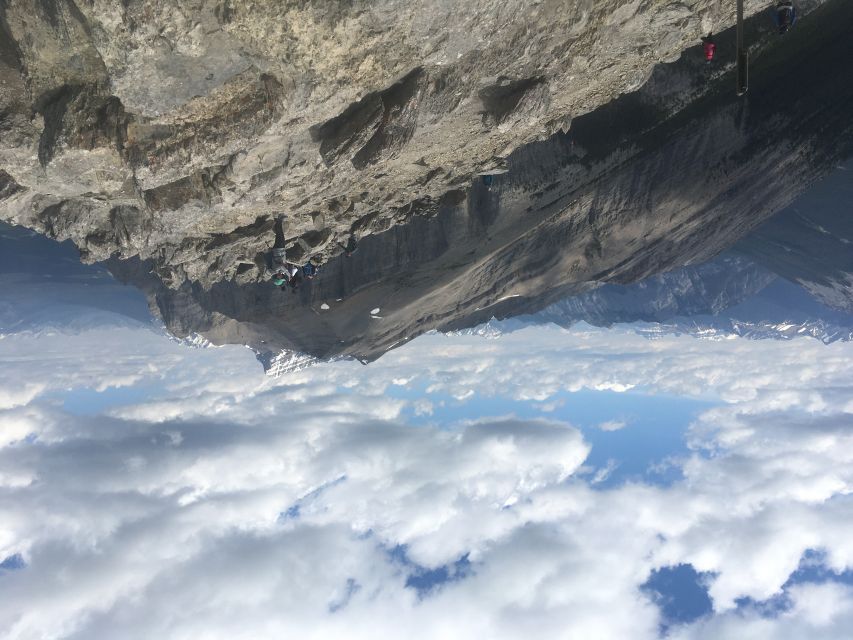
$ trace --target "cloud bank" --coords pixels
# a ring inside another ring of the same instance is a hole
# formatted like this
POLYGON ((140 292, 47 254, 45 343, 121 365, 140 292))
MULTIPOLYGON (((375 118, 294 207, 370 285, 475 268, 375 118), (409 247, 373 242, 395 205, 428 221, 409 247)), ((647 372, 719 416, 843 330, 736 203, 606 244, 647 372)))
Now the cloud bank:
POLYGON ((642 587, 654 570, 687 563, 706 576, 714 612, 693 622, 668 626, 671 638, 843 638, 850 627, 853 593, 843 581, 788 583, 808 549, 819 549, 828 571, 840 574, 853 566, 853 445, 853 346, 841 343, 725 341, 712 343, 674 336, 651 342, 627 332, 530 328, 489 341, 472 336, 425 335, 368 367, 345 362, 317 366, 279 379, 264 377, 248 349, 187 349, 145 328, 118 327, 73 335, 11 335, 0 341, 0 560, 19 557, 0 572, 0 635, 11 638, 471 638, 658 638, 664 621, 659 607, 642 587), (716 403, 688 426, 689 453, 674 461, 680 479, 665 486, 635 481, 601 487, 583 468, 592 447, 582 430, 562 418, 555 394, 584 390, 697 396, 716 403), (90 413, 69 411, 67 399, 83 388, 109 395, 144 388, 90 413), (490 414, 490 398, 554 406, 545 419, 490 414), (472 409, 452 423, 433 418, 433 410, 448 401, 472 409), (770 616, 761 604, 784 595, 788 605, 770 616))

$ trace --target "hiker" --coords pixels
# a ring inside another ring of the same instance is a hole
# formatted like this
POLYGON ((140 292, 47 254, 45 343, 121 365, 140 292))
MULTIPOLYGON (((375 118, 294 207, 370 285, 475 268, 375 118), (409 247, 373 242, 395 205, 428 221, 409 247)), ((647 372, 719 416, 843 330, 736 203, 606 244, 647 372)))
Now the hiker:
POLYGON ((703 48, 705 59, 707 63, 711 63, 714 57, 716 50, 716 44, 713 38, 713 34, 709 32, 708 36, 702 39, 703 44, 703 48))
POLYGON ((285 263, 280 271, 278 272, 272 282, 282 290, 280 291, 287 292, 289 289, 295 291, 302 279, 302 275, 298 266, 291 263, 285 263))
POLYGON ((288 262, 284 264, 285 266, 286 273, 291 281, 295 277, 300 274, 300 268, 298 265, 288 262))
POLYGON ((319 267, 309 260, 302 268, 302 273, 305 278, 310 280, 319 273, 319 267))
POLYGON ((291 276, 286 259, 285 239, 283 229, 283 216, 277 216, 274 227, 275 233, 275 242, 269 257, 269 262, 267 271, 267 275, 276 286, 282 286, 289 280, 291 276))
POLYGON ((796 9, 791 0, 784 0, 777 3, 774 13, 774 20, 777 26, 779 34, 785 34, 794 24, 797 18, 796 9))
POLYGON ((351 235, 348 240, 347 245, 345 246, 339 242, 335 243, 345 252, 346 257, 350 257, 356 252, 358 248, 358 244, 356 239, 354 235, 351 235))
MULTIPOLYGON (((297 270, 289 279, 289 285, 292 292, 296 293, 300 286, 303 280, 302 274, 297 270)), ((281 288, 284 290, 284 287, 281 288)))

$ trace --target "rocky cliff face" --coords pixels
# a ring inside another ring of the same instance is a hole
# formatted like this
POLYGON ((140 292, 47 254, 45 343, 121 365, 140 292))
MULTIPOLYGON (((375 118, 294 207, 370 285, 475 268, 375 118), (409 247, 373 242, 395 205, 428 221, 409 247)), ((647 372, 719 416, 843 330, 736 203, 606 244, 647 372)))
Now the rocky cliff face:
MULTIPOLYGON (((690 0, 652 8, 623 0, 525 1, 467 3, 387 0, 376 2, 266 2, 139 0, 117 3, 98 0, 8 0, 0 8, 0 80, 3 84, 0 164, 19 196, 4 206, 4 216, 76 242, 89 260, 105 259, 114 253, 156 259, 159 276, 169 285, 255 280, 254 259, 268 244, 259 221, 281 210, 289 213, 291 241, 301 250, 330 255, 334 240, 351 232, 374 233, 410 217, 480 172, 494 170, 513 149, 567 127, 573 118, 641 85, 657 62, 675 58, 704 32, 731 24, 733 7, 725 12, 711 0, 690 0)), ((747 2, 753 12, 763 3, 747 2)))
MULTIPOLYGON (((87 260, 111 258, 111 270, 144 288, 164 321, 178 336, 197 330, 216 342, 245 342, 266 353, 290 348, 322 357, 344 354, 370 358, 426 329, 477 323, 483 316, 529 310, 603 281, 627 282, 716 254, 794 198, 850 148, 853 84, 848 61, 853 49, 845 30, 853 10, 844 0, 802 2, 804 19, 783 43, 769 32, 765 15, 748 24, 753 50, 752 90, 746 101, 735 101, 730 66, 705 67, 695 47, 673 64, 660 66, 708 30, 722 31, 734 16, 708 0, 666 4, 614 0, 463 5, 456 3, 268 3, 50 2, 6 2, 1 11, 0 210, 2 217, 75 242, 87 260), (291 256, 316 255, 327 263, 321 276, 294 296, 258 281, 260 264, 272 241, 272 214, 286 211, 291 256), (363 239, 352 259, 336 255, 335 242, 353 233, 363 239), (487 186, 478 174, 500 174, 487 186)), ((733 60, 733 33, 718 35, 720 59, 733 60)), ((749 13, 765 3, 747 2, 749 13)))

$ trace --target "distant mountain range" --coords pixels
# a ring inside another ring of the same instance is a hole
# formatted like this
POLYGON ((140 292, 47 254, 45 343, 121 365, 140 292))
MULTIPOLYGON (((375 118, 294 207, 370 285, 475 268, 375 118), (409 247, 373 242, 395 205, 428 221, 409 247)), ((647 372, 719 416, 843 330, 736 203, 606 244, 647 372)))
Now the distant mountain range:
POLYGON ((537 313, 504 320, 492 320, 477 327, 456 332, 493 338, 524 327, 551 323, 567 328, 583 323, 604 328, 624 323, 646 338, 658 338, 664 335, 688 335, 705 339, 722 339, 733 337, 786 340, 798 337, 812 337, 826 344, 853 339, 853 315, 824 305, 807 290, 781 278, 741 256, 725 254, 710 262, 658 275, 632 285, 606 285, 587 293, 562 300, 537 313))
POLYGON ((17 227, 0 222, 0 334, 54 331, 69 333, 88 330, 102 326, 132 326, 142 324, 149 325, 154 321, 144 295, 136 289, 118 282, 101 266, 81 264, 77 249, 70 242, 58 243, 21 227, 17 227))
POLYGON ((732 308, 753 297, 777 279, 775 274, 747 259, 729 254, 725 254, 709 262, 685 267, 650 277, 630 285, 607 284, 591 291, 561 300, 530 316, 540 321, 566 326, 581 320, 595 326, 609 327, 615 324, 641 321, 662 322, 678 316, 715 315, 732 308))
POLYGON ((833 308, 853 313, 853 161, 849 160, 818 184, 735 246, 735 251, 764 266, 784 278, 801 285, 820 301, 833 308))
POLYGON ((322 361, 307 354, 290 351, 283 351, 277 354, 272 354, 256 351, 257 358, 264 368, 267 374, 276 377, 286 374, 306 369, 322 361))
MULTIPOLYGON (((568 328, 581 323, 599 327, 625 325, 650 340, 667 335, 688 335, 704 339, 726 339, 732 337, 785 340, 807 336, 827 343, 853 340, 853 314, 846 312, 849 290, 842 287, 833 289, 842 302, 828 307, 826 291, 809 285, 819 280, 824 261, 847 259, 843 256, 822 254, 814 239, 825 242, 825 231, 811 236, 790 231, 804 220, 800 212, 786 212, 735 249, 710 261, 655 275, 630 285, 607 284, 590 291, 561 300, 537 312, 500 320, 494 319, 471 328, 448 332, 494 338, 520 328, 551 323, 568 328), (771 247, 768 236, 784 231, 801 245, 797 251, 787 251, 780 238, 774 240, 779 259, 771 251, 761 258, 767 264, 779 265, 786 259, 784 275, 794 280, 794 264, 801 284, 795 284, 743 255, 757 247, 771 247)), ((73 244, 58 244, 21 228, 0 224, 0 334, 85 331, 100 326, 137 326, 154 322, 139 290, 118 284, 103 267, 79 264, 73 244)), ((305 369, 325 360, 297 351, 254 348, 257 358, 269 375, 277 376, 305 369)), ((213 345, 200 334, 190 334, 179 342, 196 348, 213 345)))

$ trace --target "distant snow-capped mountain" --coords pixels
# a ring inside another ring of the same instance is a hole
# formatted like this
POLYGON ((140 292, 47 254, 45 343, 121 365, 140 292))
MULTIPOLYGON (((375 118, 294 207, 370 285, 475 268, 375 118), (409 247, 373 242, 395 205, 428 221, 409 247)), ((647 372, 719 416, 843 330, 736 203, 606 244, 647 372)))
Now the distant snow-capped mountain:
POLYGON ((776 324, 768 322, 745 322, 727 318, 680 318, 676 320, 659 323, 642 323, 634 326, 634 331, 647 338, 654 339, 669 335, 689 335, 703 339, 726 339, 738 337, 756 340, 774 339, 779 340, 788 340, 801 337, 809 337, 820 340, 826 345, 837 341, 853 341, 853 328, 839 326, 819 320, 796 323, 784 322, 776 324))
POLYGON ((0 333, 7 335, 14 334, 78 333, 104 327, 135 327, 151 325, 152 319, 145 296, 136 289, 119 283, 102 266, 81 264, 77 250, 69 243, 57 243, 22 228, 0 223, 0 333))
POLYGON ((688 335, 705 339, 743 338, 788 340, 798 337, 810 337, 826 343, 853 340, 853 315, 825 306, 803 288, 775 276, 763 268, 742 257, 725 255, 708 263, 688 267, 656 276, 632 285, 607 285, 582 295, 565 299, 537 313, 500 321, 493 319, 485 324, 456 333, 494 338, 506 332, 533 325, 551 323, 567 328, 583 323, 603 328, 621 324, 650 339, 669 335, 688 335))
POLYGON ((291 351, 283 351, 276 354, 268 353, 260 353, 256 351, 256 357, 263 366, 267 375, 274 377, 278 377, 287 374, 307 369, 321 362, 321 360, 310 355, 291 351))
POLYGON ((736 245, 734 250, 806 289, 817 299, 829 307, 853 313, 853 210, 853 159, 849 159, 817 185, 736 245))
MULTIPOLYGON (((626 322, 621 325, 648 339, 659 339, 668 335, 688 335, 699 339, 714 340, 741 338, 756 340, 787 340, 803 337, 818 339, 825 344, 853 340, 853 324, 844 326, 818 319, 795 322, 745 321, 729 318, 703 315, 692 317, 678 317, 662 322, 626 322)), ((495 340, 505 334, 527 327, 552 323, 568 328, 587 323, 583 320, 575 319, 570 322, 555 323, 553 319, 543 320, 531 316, 526 319, 492 320, 477 327, 448 333, 447 335, 476 335, 495 340)))

